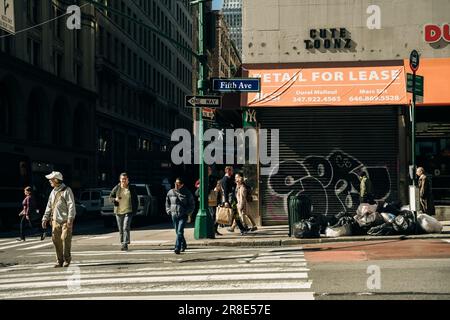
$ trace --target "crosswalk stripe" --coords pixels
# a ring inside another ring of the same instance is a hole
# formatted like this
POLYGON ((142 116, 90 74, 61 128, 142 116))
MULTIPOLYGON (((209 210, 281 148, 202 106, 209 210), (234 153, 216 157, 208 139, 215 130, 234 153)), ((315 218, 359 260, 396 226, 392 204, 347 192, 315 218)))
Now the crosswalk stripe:
MULTIPOLYGON (((222 268, 217 268, 203 269, 197 270, 194 265, 191 270, 177 270, 177 275, 213 275, 220 274, 224 276, 232 274, 242 274, 253 273, 253 274, 274 272, 285 273, 306 272, 310 270, 306 268, 285 268, 277 267, 249 268, 229 269, 225 266, 222 268)), ((55 280, 63 280, 68 278, 68 276, 72 276, 75 269, 67 269, 67 272, 53 275, 43 274, 34 274, 33 276, 19 275, 13 275, 15 276, 0 279, 0 284, 22 283, 29 282, 41 282, 55 280)), ((79 276, 84 279, 106 279, 111 278, 111 273, 87 273, 80 272, 79 276)), ((134 271, 130 272, 114 272, 114 278, 120 278, 144 276, 148 276, 150 272, 141 272, 134 271)), ((174 270, 155 271, 151 272, 151 276, 165 276, 163 275, 171 276, 174 270)))
MULTIPOLYGON (((240 290, 244 290, 248 293, 257 293, 262 291, 275 290, 279 291, 286 290, 301 290, 310 289, 312 285, 312 281, 298 280, 294 282, 283 280, 280 281, 255 283, 256 282, 222 282, 218 283, 210 282, 206 283, 180 284, 168 284, 163 286, 152 283, 145 287, 141 286, 137 289, 114 287, 100 287, 86 288, 82 286, 78 288, 50 288, 47 290, 40 289, 31 291, 12 291, 4 293, 4 297, 8 299, 27 298, 37 297, 42 298, 48 297, 61 298, 65 296, 74 296, 89 295, 92 299, 99 295, 117 295, 132 294, 141 296, 142 300, 145 294, 153 294, 146 297, 151 299, 153 295, 162 294, 171 294, 175 295, 181 292, 187 292, 190 296, 195 293, 200 292, 221 292, 228 291, 229 294, 233 294, 240 290)), ((291 292, 288 294, 294 296, 302 292, 291 292)), ((3 295, 0 291, 0 299, 3 295)))
MULTIPOLYGON (((247 281, 254 280, 272 280, 285 279, 294 280, 307 279, 308 277, 307 272, 294 272, 292 273, 266 274, 259 273, 247 274, 213 275, 199 275, 187 276, 181 275, 146 277, 109 278, 107 279, 92 279, 86 280, 82 278, 80 280, 80 285, 85 286, 96 285, 119 284, 132 284, 166 282, 171 282, 176 281, 180 282, 221 281, 230 281, 243 280, 247 281)), ((0 291, 18 289, 27 289, 51 287, 51 288, 67 286, 67 281, 57 281, 39 282, 16 283, 6 284, 0 284, 0 291)))
POLYGON ((19 242, 18 244, 18 241, 10 242, 12 243, 10 244, 15 243, 14 245, 9 245, 0 247, 0 250, 12 249, 13 248, 25 246, 29 245, 30 243, 39 241, 39 239, 31 239, 33 240, 28 240, 23 242, 19 242))
POLYGON ((4 244, 4 242, 7 242, 12 240, 9 238, 6 239, 0 239, 0 244, 4 244))
MULTIPOLYGON (((206 294, 172 295, 155 295, 143 296, 139 295, 135 296, 108 296, 94 297, 98 300, 314 300, 314 292, 300 292, 293 294, 292 292, 280 293, 275 293, 271 292, 265 293, 257 293, 252 292, 248 293, 239 293, 217 294, 206 294)), ((93 299, 90 297, 85 297, 83 298, 57 299, 49 299, 52 300, 86 300, 93 299)))
MULTIPOLYGON (((36 273, 30 273, 31 270, 40 270, 48 268, 52 268, 52 274, 58 275, 59 274, 67 274, 67 270, 61 271, 55 270, 52 263, 46 263, 44 264, 40 264, 27 267, 22 266, 15 268, 10 266, 9 269, 10 273, 6 272, 0 273, 0 279, 4 279, 14 277, 19 277, 38 276, 42 275, 42 272, 36 273), (17 273, 17 271, 28 271, 25 273, 17 273)), ((176 271, 189 270, 218 269, 222 270, 226 266, 226 270, 237 269, 241 270, 248 269, 252 269, 257 270, 266 266, 245 264, 241 265, 235 264, 227 265, 220 265, 214 264, 212 265, 200 265, 176 266, 176 271)), ((174 271, 174 266, 169 267, 146 267, 133 269, 133 272, 140 272, 147 271, 145 272, 160 271, 174 271)), ((72 266, 82 267, 87 264, 95 262, 99 264, 113 262, 113 260, 93 260, 91 261, 83 261, 83 263, 74 263, 72 266)), ((289 268, 298 268, 297 270, 302 272, 302 268, 306 268, 306 262, 296 263, 289 264, 289 268)), ((89 271, 90 274, 103 273, 111 269, 103 267, 97 270, 95 269, 89 271)), ((282 270, 286 269, 286 265, 278 263, 271 263, 269 267, 278 268, 282 270)), ((82 274, 84 271, 82 268, 81 270, 82 274)), ((113 272, 116 272, 116 267, 113 272)))
MULTIPOLYGON (((262 259, 258 260, 258 259, 251 260, 248 262, 252 263, 266 263, 277 262, 282 263, 301 262, 305 262, 307 261, 303 258, 292 258, 288 259, 262 259)), ((249 261, 245 261, 247 262, 249 261)))
MULTIPOLYGON (((214 257, 222 252, 214 248, 201 248, 190 249, 178 259, 156 260, 158 264, 153 266, 147 264, 153 261, 146 256, 158 256, 172 253, 171 249, 133 250, 126 252, 101 250, 72 252, 74 257, 87 257, 74 260, 68 269, 52 269, 52 262, 27 265, 18 265, 0 268, 0 299, 23 299, 76 300, 92 299, 101 300, 121 299, 182 300, 287 300, 314 300, 314 292, 310 292, 313 280, 308 279, 309 270, 302 250, 298 248, 286 249, 244 248, 227 248, 226 258, 230 260, 223 264, 219 261, 214 261, 214 257), (207 254, 213 264, 195 264, 195 255, 207 254), (107 255, 117 255, 112 259, 108 259, 107 255), (103 255, 107 259, 95 259, 103 255), (194 260, 189 260, 191 254, 194 260), (145 266, 139 267, 140 262, 145 266)), ((41 257, 54 256, 53 250, 42 252, 30 252, 25 256, 41 257)), ((33 245, 19 250, 37 250, 53 243, 33 245)))
POLYGON ((52 242, 47 242, 49 243, 46 243, 38 245, 25 248, 18 249, 19 251, 23 251, 32 250, 38 249, 50 246, 54 245, 53 244, 52 242))

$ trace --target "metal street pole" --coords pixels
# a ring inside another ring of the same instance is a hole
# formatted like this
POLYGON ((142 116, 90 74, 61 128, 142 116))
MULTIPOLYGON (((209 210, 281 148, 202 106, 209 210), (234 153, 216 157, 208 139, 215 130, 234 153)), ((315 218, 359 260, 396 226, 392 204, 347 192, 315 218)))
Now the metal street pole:
POLYGON ((416 132, 415 119, 415 114, 416 94, 415 90, 416 84, 416 71, 413 71, 413 82, 412 89, 413 93, 412 96, 412 110, 411 114, 412 118, 412 158, 413 181, 413 186, 415 186, 415 180, 414 178, 416 166, 415 155, 415 136, 416 132))
MULTIPOLYGON (((199 132, 198 132, 200 163, 199 167, 200 171, 200 190, 199 210, 196 216, 194 235, 195 239, 214 238, 215 235, 213 229, 212 221, 209 212, 207 214, 207 200, 208 180, 205 168, 204 159, 204 144, 203 140, 204 134, 202 109, 199 109, 199 132)), ((204 95, 207 81, 206 79, 205 72, 207 69, 207 61, 205 53, 205 27, 204 29, 205 2, 211 0, 200 0, 198 1, 191 2, 191 4, 198 4, 198 56, 202 58, 199 59, 199 78, 197 87, 199 96, 204 95)))

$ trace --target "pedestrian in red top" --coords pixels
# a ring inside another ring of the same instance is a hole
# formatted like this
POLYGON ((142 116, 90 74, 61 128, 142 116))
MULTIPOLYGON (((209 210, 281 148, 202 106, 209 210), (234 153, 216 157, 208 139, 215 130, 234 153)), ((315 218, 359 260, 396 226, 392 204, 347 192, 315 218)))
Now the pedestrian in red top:
MULTIPOLYGON (((28 186, 24 190, 25 197, 22 203, 23 209, 19 215, 21 217, 20 226, 20 237, 17 241, 26 241, 25 232, 25 227, 29 227, 29 233, 33 232, 33 221, 37 216, 36 207, 34 199, 32 196, 32 188, 28 186)), ((44 231, 41 235, 41 240, 44 240, 45 236, 44 231)))

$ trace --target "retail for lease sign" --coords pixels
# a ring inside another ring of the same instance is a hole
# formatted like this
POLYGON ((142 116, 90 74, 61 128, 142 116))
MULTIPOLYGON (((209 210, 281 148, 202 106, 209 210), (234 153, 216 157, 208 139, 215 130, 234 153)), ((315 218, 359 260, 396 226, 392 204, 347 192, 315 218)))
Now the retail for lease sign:
POLYGON ((406 84, 404 66, 395 66, 353 67, 327 68, 258 69, 249 69, 249 77, 261 78, 261 92, 242 95, 241 105, 249 107, 274 107, 317 106, 338 105, 342 106, 353 105, 386 105, 407 104, 406 84))

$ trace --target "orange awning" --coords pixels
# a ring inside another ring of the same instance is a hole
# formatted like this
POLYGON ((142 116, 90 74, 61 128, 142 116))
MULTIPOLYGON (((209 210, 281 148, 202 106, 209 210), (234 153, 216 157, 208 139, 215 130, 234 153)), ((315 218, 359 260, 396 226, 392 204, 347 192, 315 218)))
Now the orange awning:
POLYGON ((372 66, 346 66, 333 68, 315 67, 296 67, 290 68, 286 66, 268 67, 263 66, 254 68, 250 67, 246 69, 248 76, 261 78, 261 93, 242 94, 241 106, 250 107, 291 107, 314 106, 340 106, 363 105, 405 105, 409 102, 406 91, 405 69, 400 60, 397 65, 379 66, 379 62, 372 66))
MULTIPOLYGON (((419 69, 416 74, 424 77, 424 92, 423 103, 417 103, 417 105, 430 106, 434 106, 445 105, 450 106, 450 58, 443 58, 427 59, 425 58, 420 60, 419 69)), ((409 66, 409 60, 404 60, 406 73, 412 73, 412 72, 409 66)), ((411 94, 408 94, 408 102, 412 99, 411 94)))

